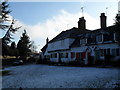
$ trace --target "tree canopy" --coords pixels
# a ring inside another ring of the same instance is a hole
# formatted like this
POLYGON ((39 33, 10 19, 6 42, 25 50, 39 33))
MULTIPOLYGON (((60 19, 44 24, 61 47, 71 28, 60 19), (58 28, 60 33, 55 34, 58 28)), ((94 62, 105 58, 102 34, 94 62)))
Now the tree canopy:
POLYGON ((4 36, 2 38, 2 42, 5 44, 7 44, 12 41, 10 40, 14 38, 12 38, 12 34, 13 34, 21 27, 14 27, 15 21, 15 19, 12 19, 12 21, 9 17, 11 16, 9 15, 11 11, 10 11, 8 2, 7 1, 3 1, 0 5, 1 10, 0 13, 1 11, 0 16, 0 30, 5 30, 6 32, 4 36), (11 22, 11 23, 10 24, 10 22, 11 22))
POLYGON ((23 32, 21 37, 19 41, 18 40, 17 48, 19 51, 19 55, 22 56, 28 56, 30 52, 31 43, 30 45, 31 42, 30 41, 29 35, 28 37, 27 33, 25 29, 24 32, 23 32))
POLYGON ((11 38, 12 40, 13 38, 13 34, 21 27, 16 27, 14 26, 15 22, 15 19, 11 19, 9 18, 10 16, 11 9, 10 11, 9 7, 9 3, 6 1, 4 1, 0 3, 0 30, 1 30, 5 31, 5 35, 2 36, 4 37, 0 37, 0 41, 2 44, 1 43, 2 47, 2 54, 3 56, 8 55, 10 55, 12 51, 11 52, 12 48, 11 50, 9 45, 8 47, 8 43, 12 42, 11 38))
POLYGON ((9 16, 10 11, 11 12, 9 8, 9 5, 7 1, 5 1, 1 3, 0 6, 0 29, 6 30, 4 29, 8 28, 8 24, 7 26, 5 23, 10 20, 8 20, 9 16))

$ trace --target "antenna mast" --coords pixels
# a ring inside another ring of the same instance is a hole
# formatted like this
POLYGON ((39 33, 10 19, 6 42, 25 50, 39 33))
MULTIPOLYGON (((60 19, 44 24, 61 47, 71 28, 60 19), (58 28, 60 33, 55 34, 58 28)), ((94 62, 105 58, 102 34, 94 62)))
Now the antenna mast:
POLYGON ((82 18, 84 15, 84 7, 81 7, 82 13, 82 18))
POLYGON ((107 8, 106 6, 106 16, 107 14, 108 6, 107 8))

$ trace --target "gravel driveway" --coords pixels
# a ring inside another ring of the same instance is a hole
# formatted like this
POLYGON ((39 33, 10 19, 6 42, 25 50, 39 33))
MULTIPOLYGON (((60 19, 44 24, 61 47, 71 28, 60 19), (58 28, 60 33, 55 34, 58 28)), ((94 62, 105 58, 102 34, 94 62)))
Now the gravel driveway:
POLYGON ((118 73, 119 73, 118 69, 114 68, 104 68, 86 67, 72 67, 56 66, 52 66, 36 64, 31 64, 33 65, 24 65, 13 67, 11 67, 7 68, 11 70, 11 75, 5 76, 2 77, 2 87, 5 88, 21 88, 19 87, 26 88, 114 88, 120 86, 120 77, 118 77, 118 73))

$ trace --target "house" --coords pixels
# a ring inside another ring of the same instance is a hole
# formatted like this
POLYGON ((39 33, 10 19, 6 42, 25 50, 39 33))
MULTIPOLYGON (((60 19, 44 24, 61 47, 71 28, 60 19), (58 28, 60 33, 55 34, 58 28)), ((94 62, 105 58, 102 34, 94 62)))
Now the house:
POLYGON ((40 50, 42 51, 40 55, 42 57, 39 59, 45 60, 49 60, 50 58, 50 54, 48 52, 48 45, 49 39, 47 37, 46 41, 46 45, 40 50))
POLYGON ((78 24, 78 28, 74 27, 68 30, 64 31, 63 31, 58 35, 54 38, 48 42, 47 43, 42 49, 42 50, 44 54, 43 56, 49 56, 50 61, 53 62, 57 62, 62 63, 60 62, 68 63, 77 60, 77 61, 81 61, 82 60, 86 65, 90 64, 94 64, 99 60, 106 60, 106 62, 109 62, 110 58, 113 57, 114 57, 114 60, 116 60, 120 59, 120 47, 118 44, 118 38, 120 37, 116 31, 116 30, 120 28, 118 28, 114 25, 107 27, 107 23, 106 22, 107 18, 105 15, 105 13, 101 13, 100 20, 100 22, 101 28, 94 30, 90 30, 86 29, 86 21, 84 18, 84 17, 79 18, 78 24))

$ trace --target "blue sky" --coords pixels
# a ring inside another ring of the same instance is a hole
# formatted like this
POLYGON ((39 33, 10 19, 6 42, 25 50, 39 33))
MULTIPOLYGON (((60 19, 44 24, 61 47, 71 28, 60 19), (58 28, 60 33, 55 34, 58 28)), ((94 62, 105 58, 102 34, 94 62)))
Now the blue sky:
POLYGON ((113 24, 114 22, 114 18, 118 12, 118 3, 116 2, 10 2, 10 8, 12 11, 10 15, 16 19, 17 21, 16 26, 24 26, 18 32, 15 36, 14 34, 15 39, 12 41, 18 41, 20 36, 23 31, 23 29, 26 29, 31 40, 35 42, 38 47, 38 52, 45 44, 46 38, 52 39, 54 37, 62 31, 74 27, 74 26, 77 27, 77 22, 81 16, 81 7, 84 7, 84 16, 86 20, 87 28, 88 29, 94 30, 95 29, 100 28, 99 21, 99 19, 100 13, 105 12, 106 14, 106 7, 108 7, 107 12, 107 25, 109 26, 113 24))
POLYGON ((108 14, 116 14, 114 13, 115 12, 111 13, 112 10, 116 11, 117 9, 117 3, 115 2, 102 2, 104 3, 100 2, 11 2, 10 5, 11 10, 12 10, 11 14, 13 17, 18 19, 24 22, 25 23, 32 25, 37 23, 38 22, 43 22, 47 19, 50 18, 55 15, 59 14, 59 11, 63 9, 68 12, 71 13, 76 13, 80 11, 81 11, 81 6, 82 6, 86 7, 84 8, 84 12, 86 12, 93 16, 98 17, 99 13, 104 12, 106 12, 106 7, 108 7, 108 11, 107 9, 108 14))

